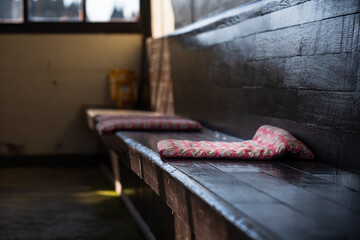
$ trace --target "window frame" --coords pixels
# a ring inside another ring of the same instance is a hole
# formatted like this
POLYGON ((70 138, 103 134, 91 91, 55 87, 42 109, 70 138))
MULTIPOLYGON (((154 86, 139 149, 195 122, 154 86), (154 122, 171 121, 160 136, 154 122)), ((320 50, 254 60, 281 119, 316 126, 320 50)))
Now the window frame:
POLYGON ((28 0, 23 0, 23 23, 0 23, 0 33, 141 33, 146 35, 150 35, 150 0, 140 0, 140 20, 137 22, 85 22, 86 14, 86 0, 83 1, 83 8, 84 18, 82 22, 33 22, 29 21, 28 16, 28 0))

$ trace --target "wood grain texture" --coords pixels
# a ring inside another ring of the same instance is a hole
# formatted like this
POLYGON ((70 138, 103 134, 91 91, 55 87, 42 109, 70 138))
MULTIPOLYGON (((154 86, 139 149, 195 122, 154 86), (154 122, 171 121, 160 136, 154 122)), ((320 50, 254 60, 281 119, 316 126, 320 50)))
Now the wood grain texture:
POLYGON ((145 181, 175 213, 182 222, 187 224, 192 230, 194 235, 202 239, 230 239, 234 236, 239 236, 243 234, 252 239, 254 236, 244 233, 242 228, 236 228, 232 230, 238 220, 256 230, 256 235, 261 238, 276 239, 334 239, 344 237, 355 239, 360 233, 360 210, 358 205, 360 193, 358 189, 359 176, 339 169, 343 180, 334 179, 338 170, 325 164, 314 162, 295 161, 287 157, 280 161, 198 161, 188 160, 162 161, 156 152, 156 142, 166 138, 201 140, 219 140, 232 141, 237 139, 229 136, 206 130, 202 133, 138 132, 118 132, 117 136, 127 143, 133 143, 129 147, 141 154, 144 166, 145 181), (317 176, 317 172, 326 173, 326 176, 317 176), (338 221, 345 223, 339 225, 338 221), (195 190, 200 187, 201 191, 195 190))
POLYGON ((354 0, 338 1, 312 0, 310 1, 259 1, 245 7, 241 7, 179 30, 169 37, 175 107, 176 113, 196 119, 204 125, 244 138, 250 138, 257 128, 264 124, 272 124, 286 129, 305 142, 314 152, 318 160, 360 174, 360 163, 356 146, 359 141, 360 126, 359 122, 359 81, 360 77, 359 68, 359 1, 354 0))
POLYGON ((144 180, 151 189, 159 195, 182 221, 188 224, 198 239, 218 239, 225 236, 223 239, 231 239, 230 236, 240 236, 245 239, 249 239, 248 235, 255 236, 255 239, 262 239, 263 234, 259 235, 252 226, 248 226, 243 220, 238 223, 234 223, 236 227, 234 229, 230 221, 232 213, 228 206, 217 205, 218 200, 216 196, 206 194, 207 190, 197 183, 192 181, 189 177, 169 164, 162 161, 152 149, 156 149, 156 142, 160 139, 171 137, 184 138, 196 140, 202 139, 235 140, 233 137, 205 130, 203 133, 175 133, 171 134, 162 132, 153 132, 149 133, 143 132, 117 132, 118 137, 127 144, 129 148, 139 153, 142 161, 144 180), (146 147, 138 142, 138 137, 149 144, 146 147), (211 214, 205 217, 209 221, 204 223, 204 214, 211 214), (245 232, 241 231, 239 226, 245 229, 245 232), (231 232, 226 229, 233 229, 231 232), (227 213, 224 218, 224 212, 227 213), (213 227, 215 223, 217 228, 213 227))
POLYGON ((220 161, 178 159, 174 160, 160 159, 156 145, 158 141, 169 138, 195 140, 230 141, 241 141, 241 139, 204 128, 201 132, 161 132, 125 131, 99 136, 120 158, 121 166, 120 170, 121 181, 127 182, 127 186, 135 192, 133 197, 141 211, 151 221, 150 225, 161 239, 187 238, 192 239, 336 239, 340 238, 357 239, 360 233, 360 209, 358 203, 360 199, 360 176, 317 162, 296 160, 287 155, 276 161, 220 161), (164 222, 165 218, 172 227, 165 232, 161 232, 164 222), (185 228, 184 233, 178 233, 181 226, 185 228), (156 221, 150 219, 157 214, 156 221), (151 202, 144 203, 144 198, 151 202), (174 215, 169 215, 170 210, 174 215))

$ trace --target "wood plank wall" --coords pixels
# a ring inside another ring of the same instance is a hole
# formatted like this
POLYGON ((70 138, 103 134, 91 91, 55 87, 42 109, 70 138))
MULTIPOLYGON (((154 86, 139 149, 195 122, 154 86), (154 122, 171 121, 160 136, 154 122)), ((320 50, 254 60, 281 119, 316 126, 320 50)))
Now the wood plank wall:
POLYGON ((244 5, 249 3, 259 1, 257 0, 218 0, 214 1, 204 0, 172 0, 173 9, 176 17, 175 20, 175 27, 178 28, 182 27, 200 20, 217 14, 237 6, 244 5))
POLYGON ((359 30, 360 13, 358 0, 331 1, 325 0, 297 0, 287 1, 266 0, 254 2, 238 8, 199 27, 190 25, 185 29, 180 29, 169 37, 171 64, 171 76, 174 82, 174 97, 176 113, 196 119, 211 127, 245 138, 251 138, 260 125, 269 124, 287 129, 304 142, 315 152, 318 160, 355 172, 360 173, 360 90, 359 53, 360 49, 359 30))

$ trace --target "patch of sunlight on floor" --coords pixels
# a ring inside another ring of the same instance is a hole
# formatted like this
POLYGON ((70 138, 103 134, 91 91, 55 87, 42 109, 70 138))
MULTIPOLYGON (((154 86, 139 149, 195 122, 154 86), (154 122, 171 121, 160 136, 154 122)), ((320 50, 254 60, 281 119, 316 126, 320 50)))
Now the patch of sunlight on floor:
POLYGON ((115 191, 103 190, 99 190, 101 191, 96 191, 96 194, 101 196, 114 197, 118 197, 121 195, 119 194, 115 191))
POLYGON ((124 190, 123 188, 123 193, 129 196, 136 194, 135 193, 135 189, 131 188, 125 188, 124 190))

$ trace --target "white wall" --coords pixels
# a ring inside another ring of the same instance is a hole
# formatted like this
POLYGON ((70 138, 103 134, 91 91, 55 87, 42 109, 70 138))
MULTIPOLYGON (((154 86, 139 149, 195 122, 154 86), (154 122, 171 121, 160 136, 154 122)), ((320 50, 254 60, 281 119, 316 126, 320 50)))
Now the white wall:
POLYGON ((81 115, 80 109, 85 104, 93 104, 97 105, 112 104, 108 97, 107 78, 107 71, 112 68, 130 68, 138 70, 140 65, 141 35, 91 34, 68 35, 64 34, 40 34, 36 35, 22 34, 8 34, 0 36, 0 153, 6 153, 7 149, 3 143, 10 143, 25 146, 25 154, 83 154, 94 153, 96 149, 95 137, 87 129, 81 115))
POLYGON ((175 28, 175 22, 174 13, 172 5, 171 0, 152 0, 151 3, 151 15, 152 37, 155 38, 159 38, 167 35, 173 32, 175 28))

